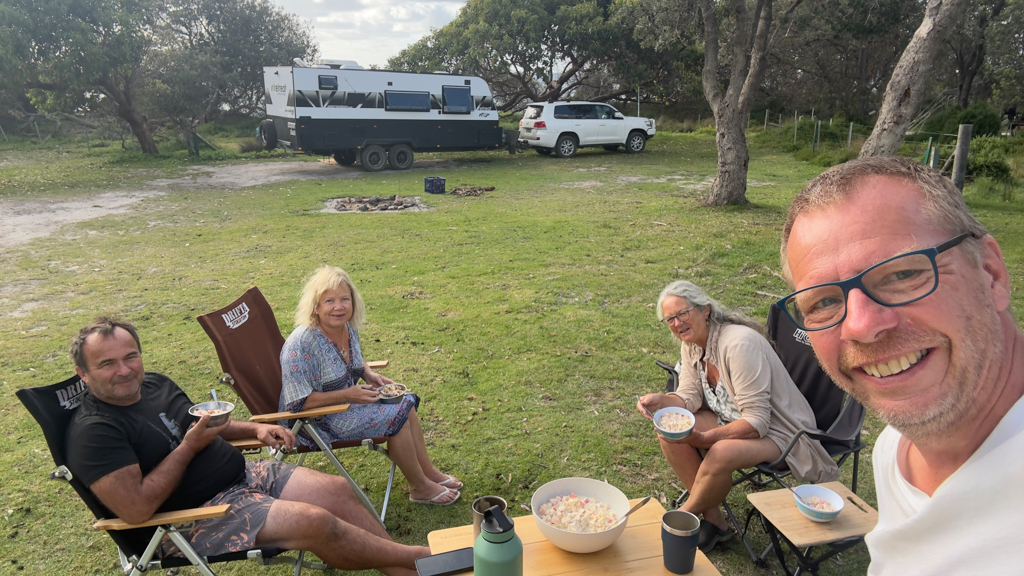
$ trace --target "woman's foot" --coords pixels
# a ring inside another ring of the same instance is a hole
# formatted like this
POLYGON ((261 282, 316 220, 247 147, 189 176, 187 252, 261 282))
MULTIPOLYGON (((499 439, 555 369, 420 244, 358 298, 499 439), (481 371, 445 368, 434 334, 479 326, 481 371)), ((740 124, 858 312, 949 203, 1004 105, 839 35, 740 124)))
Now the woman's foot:
POLYGON ((450 475, 442 474, 443 479, 438 480, 434 480, 440 485, 455 490, 459 490, 463 488, 464 484, 459 480, 455 477, 450 475))
POLYGON ((452 490, 434 483, 432 484, 440 489, 435 495, 425 497, 421 494, 417 494, 416 491, 410 493, 409 501, 420 504, 432 504, 440 506, 447 506, 452 504, 459 499, 460 493, 456 490, 452 490))

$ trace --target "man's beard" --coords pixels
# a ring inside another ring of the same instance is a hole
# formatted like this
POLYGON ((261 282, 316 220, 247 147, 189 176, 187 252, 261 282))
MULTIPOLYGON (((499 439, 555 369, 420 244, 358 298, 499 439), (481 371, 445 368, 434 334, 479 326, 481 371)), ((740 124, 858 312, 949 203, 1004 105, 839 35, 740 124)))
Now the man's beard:
POLYGON ((840 353, 838 373, 829 367, 824 368, 834 382, 891 426, 912 440, 920 440, 945 434, 964 420, 974 407, 985 368, 995 369, 1002 354, 999 317, 990 301, 973 309, 962 308, 957 317, 963 329, 959 345, 955 347, 947 336, 931 331, 902 331, 889 333, 882 340, 868 344, 853 342, 846 343, 840 353), (930 405, 920 408, 872 398, 870 385, 859 385, 853 377, 854 367, 876 362, 880 358, 921 350, 930 350, 929 354, 942 349, 949 350, 949 363, 942 382, 935 382, 933 386, 941 387, 941 394, 930 405))

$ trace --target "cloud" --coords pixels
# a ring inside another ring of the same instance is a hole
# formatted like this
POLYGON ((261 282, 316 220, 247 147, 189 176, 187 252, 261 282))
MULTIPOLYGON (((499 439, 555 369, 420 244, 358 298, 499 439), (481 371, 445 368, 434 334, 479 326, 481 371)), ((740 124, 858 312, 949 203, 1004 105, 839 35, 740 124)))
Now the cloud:
POLYGON ((384 67, 388 59, 429 33, 432 28, 442 27, 456 17, 466 0, 413 1, 393 0, 273 0, 277 6, 311 24, 323 58, 355 60, 365 67, 374 64, 384 67))

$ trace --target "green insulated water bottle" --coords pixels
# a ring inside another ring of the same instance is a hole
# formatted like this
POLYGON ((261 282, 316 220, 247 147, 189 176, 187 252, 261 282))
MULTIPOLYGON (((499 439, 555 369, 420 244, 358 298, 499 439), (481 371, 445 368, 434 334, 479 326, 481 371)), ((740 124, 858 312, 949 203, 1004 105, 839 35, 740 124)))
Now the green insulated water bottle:
POLYGON ((514 524, 501 510, 499 506, 495 505, 485 511, 480 534, 474 544, 474 575, 479 576, 523 576, 523 546, 521 541, 514 531, 514 524))

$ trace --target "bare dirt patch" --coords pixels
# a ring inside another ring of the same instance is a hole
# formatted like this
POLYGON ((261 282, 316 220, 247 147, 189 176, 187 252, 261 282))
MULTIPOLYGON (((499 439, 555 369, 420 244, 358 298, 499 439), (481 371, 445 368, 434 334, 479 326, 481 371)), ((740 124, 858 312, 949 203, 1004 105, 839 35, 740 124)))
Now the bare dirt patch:
POLYGON ((204 188, 234 189, 258 185, 298 180, 317 179, 325 180, 357 177, 364 172, 358 168, 344 167, 318 162, 275 162, 189 168, 187 176, 171 179, 159 179, 147 183, 145 189, 107 192, 85 199, 64 201, 0 200, 0 249, 9 249, 38 238, 50 236, 63 226, 109 215, 128 212, 147 200, 162 195, 167 189, 185 188, 189 189, 204 188))

